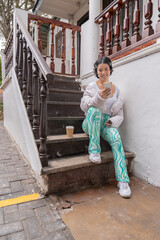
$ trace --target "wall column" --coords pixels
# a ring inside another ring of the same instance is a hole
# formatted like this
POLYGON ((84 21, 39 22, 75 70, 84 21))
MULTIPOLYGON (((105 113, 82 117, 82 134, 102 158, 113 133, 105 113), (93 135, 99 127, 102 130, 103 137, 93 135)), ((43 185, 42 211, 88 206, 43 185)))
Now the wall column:
POLYGON ((87 25, 87 29, 86 27, 84 32, 83 29, 83 24, 82 26, 82 30, 81 34, 85 35, 83 36, 81 35, 82 39, 81 46, 82 46, 81 51, 81 76, 92 72, 93 70, 93 66, 98 57, 99 49, 99 37, 100 39, 99 30, 99 25, 94 22, 95 17, 100 14, 102 8, 101 7, 101 0, 100 1, 94 0, 89 0, 89 20, 84 25, 88 24, 87 25))
POLYGON ((99 13, 100 15, 101 9, 101 0, 100 1, 94 0, 89 0, 89 26, 90 26, 89 30, 90 36, 89 34, 90 40, 90 67, 91 71, 93 69, 93 65, 96 60, 97 60, 99 51, 99 47, 100 33, 99 25, 94 22, 95 16, 96 18, 99 13))

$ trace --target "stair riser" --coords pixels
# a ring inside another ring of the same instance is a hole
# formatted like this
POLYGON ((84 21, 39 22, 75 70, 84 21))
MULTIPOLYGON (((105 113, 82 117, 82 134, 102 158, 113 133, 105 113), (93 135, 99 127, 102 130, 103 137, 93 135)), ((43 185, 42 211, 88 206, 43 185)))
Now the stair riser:
MULTIPOLYGON (((69 192, 71 192, 95 186, 100 186, 110 180, 114 178, 115 178, 114 162, 110 160, 110 162, 105 163, 98 165, 100 164, 93 164, 93 166, 83 167, 75 169, 71 169, 67 171, 57 173, 53 173, 46 176, 45 178, 46 175, 44 175, 44 179, 46 179, 46 183, 48 186, 48 193, 69 192)), ((128 163, 127 169, 130 176, 131 171, 129 166, 130 166, 130 161, 132 160, 129 160, 129 164, 128 163)))
POLYGON ((83 95, 81 92, 81 94, 73 93, 66 93, 54 92, 50 92, 49 95, 49 101, 55 101, 70 102, 80 102, 81 99, 83 95))
POLYGON ((88 151, 88 140, 80 141, 76 141, 76 140, 73 142, 69 142, 55 143, 47 144, 47 152, 49 156, 49 158, 56 158, 65 156, 74 155, 72 154, 87 153, 88 151))
MULTIPOLYGON (((89 140, 88 139, 84 140, 80 140, 76 139, 73 141, 69 141, 56 143, 52 143, 48 142, 47 145, 47 153, 49 156, 49 158, 55 158, 67 156, 77 154, 84 153, 88 153, 89 140)), ((110 150, 110 147, 108 143, 102 139, 101 140, 101 148, 102 152, 109 150, 110 150)))
POLYGON ((68 83, 61 81, 63 82, 59 81, 54 81, 56 82, 51 82, 49 83, 49 87, 60 89, 75 90, 81 90, 80 85, 79 83, 71 82, 66 82, 68 83))
POLYGON ((47 108, 48 106, 48 117, 53 117, 64 116, 68 117, 66 116, 84 116, 84 112, 81 111, 83 110, 81 110, 79 105, 60 105, 52 104, 48 103, 47 108))
POLYGON ((48 135, 55 135, 66 134, 66 126, 74 126, 74 133, 83 133, 82 126, 82 124, 83 120, 71 120, 73 119, 69 120, 69 119, 67 120, 48 120, 48 135))

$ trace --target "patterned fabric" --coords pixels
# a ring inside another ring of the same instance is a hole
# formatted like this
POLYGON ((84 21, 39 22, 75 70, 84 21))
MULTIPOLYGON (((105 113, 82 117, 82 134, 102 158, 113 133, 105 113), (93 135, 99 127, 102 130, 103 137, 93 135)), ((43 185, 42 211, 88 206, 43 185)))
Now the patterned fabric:
POLYGON ((110 117, 110 115, 101 113, 100 109, 93 107, 91 107, 88 111, 85 119, 83 122, 82 127, 84 132, 89 135, 89 140, 90 138, 88 152, 91 153, 99 153, 101 152, 100 141, 100 135, 101 135, 103 139, 107 141, 110 145, 112 149, 114 161, 115 171, 116 180, 119 181, 130 182, 127 171, 125 156, 123 147, 120 135, 117 129, 116 128, 108 127, 104 124, 110 117))

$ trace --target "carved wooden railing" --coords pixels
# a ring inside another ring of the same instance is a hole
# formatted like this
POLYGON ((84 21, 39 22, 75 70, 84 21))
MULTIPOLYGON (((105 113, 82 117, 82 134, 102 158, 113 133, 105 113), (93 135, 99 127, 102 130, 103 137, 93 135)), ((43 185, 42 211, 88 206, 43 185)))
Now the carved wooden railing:
MULTIPOLYGON (((140 26, 142 26, 143 16, 142 17, 143 11, 140 11, 140 0, 115 0, 107 7, 95 18, 95 22, 99 24, 101 28, 101 35, 99 57, 104 56, 104 55, 108 56, 112 59, 132 51, 134 49, 138 48, 138 47, 149 43, 153 44, 158 37, 160 37, 160 14, 158 16, 159 18, 154 30, 152 25, 153 5, 155 3, 159 12, 160 12, 160 0, 153 1, 151 0, 146 0, 146 4, 144 6, 144 15, 145 23, 144 21, 145 28, 140 30, 140 26), (133 18, 132 23, 130 20, 130 16, 133 18), (120 21, 122 21, 122 26, 121 28, 120 21), (115 20, 115 26, 112 25, 115 20), (134 7, 134 9, 131 9, 131 6, 134 7)), ((141 1, 142 5, 144 3, 141 1)))
POLYGON ((51 40, 50 53, 51 51, 50 58, 51 58, 50 63, 50 68, 53 73, 55 73, 55 53, 54 55, 55 49, 55 37, 54 35, 55 27, 61 27, 62 31, 62 37, 61 56, 61 73, 64 74, 66 73, 66 68, 65 61, 66 55, 65 50, 67 43, 66 45, 66 41, 69 41, 70 43, 70 39, 67 39, 66 36, 66 29, 70 29, 72 34, 72 42, 71 63, 72 61, 71 69, 70 73, 73 75, 76 75, 75 62, 75 33, 81 31, 81 27, 63 22, 52 19, 45 18, 37 15, 28 14, 28 20, 29 18, 28 25, 28 30, 30 29, 30 25, 31 21, 35 21, 37 22, 38 36, 38 47, 40 51, 42 50, 41 31, 41 27, 40 27, 42 23, 48 24, 50 26, 51 36, 51 40))
POLYGON ((35 138, 40 138, 40 143, 39 152, 42 166, 47 166, 48 162, 46 145, 47 135, 47 83, 49 80, 53 80, 54 76, 42 56, 36 45, 33 41, 22 20, 20 16, 17 16, 16 21, 17 19, 17 40, 16 61, 16 65, 15 69, 22 94, 25 103, 32 127, 35 138))
POLYGON ((13 30, 11 30, 8 37, 4 51, 5 59, 5 76, 7 76, 7 74, 8 74, 10 70, 13 65, 13 30))

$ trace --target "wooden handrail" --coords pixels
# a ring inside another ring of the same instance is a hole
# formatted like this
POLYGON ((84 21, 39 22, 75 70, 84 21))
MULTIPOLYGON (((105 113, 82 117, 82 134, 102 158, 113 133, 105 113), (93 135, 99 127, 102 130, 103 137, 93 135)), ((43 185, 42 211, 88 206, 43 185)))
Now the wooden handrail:
POLYGON ((108 12, 114 12, 114 9, 113 9, 116 4, 122 4, 122 0, 115 0, 107 6, 95 19, 95 23, 98 23, 99 19, 106 16, 104 15, 108 12))
POLYGON ((17 22, 21 30, 23 35, 25 38, 27 42, 28 46, 30 49, 39 67, 46 81, 54 78, 54 77, 52 73, 47 64, 42 56, 42 55, 38 49, 32 38, 26 28, 20 16, 18 14, 17 17, 17 22))
MULTIPOLYGON (((140 6, 140 0, 115 0, 104 9, 95 19, 95 23, 98 23, 102 31, 99 46, 100 46, 99 51, 99 56, 103 55, 108 56, 112 59, 114 59, 127 53, 132 51, 136 48, 141 49, 143 45, 148 46, 148 44, 153 44, 154 40, 160 35, 160 20, 155 24, 156 33, 155 33, 152 22, 153 8, 153 4, 156 4, 151 0, 146 0, 145 7, 144 16, 146 20, 144 21, 145 27, 142 22, 143 17, 141 12, 142 6, 140 6), (132 21, 129 21, 129 12, 131 9, 133 17, 132 21), (111 18, 115 19, 115 25, 111 28, 111 18), (129 2, 135 2, 134 9, 130 6, 129 7, 129 2), (104 21, 107 25, 106 33, 104 32, 105 30, 102 24, 104 21), (120 18, 123 23, 123 27, 120 23, 120 18), (106 39, 104 39, 104 35, 106 35, 106 39), (123 12, 121 10, 123 7, 123 12), (133 33, 131 32, 133 28, 133 33), (124 17, 123 15, 124 11, 124 17)), ((159 0, 157 6, 159 12, 160 10, 160 0, 159 0)), ((160 19, 160 14, 158 16, 160 19)))
POLYGON ((9 46, 10 46, 10 41, 12 41, 13 37, 13 30, 12 28, 8 36, 6 44, 4 51, 4 53, 5 55, 7 51, 9 46))
POLYGON ((79 32, 81 31, 81 27, 79 26, 74 25, 67 23, 59 21, 52 19, 50 19, 36 15, 30 14, 28 14, 28 19, 31 20, 40 21, 47 24, 54 24, 55 26, 64 27, 70 29, 74 29, 74 30, 79 32))

